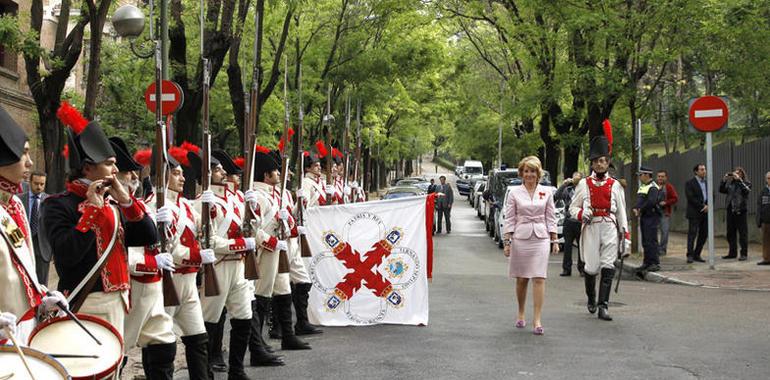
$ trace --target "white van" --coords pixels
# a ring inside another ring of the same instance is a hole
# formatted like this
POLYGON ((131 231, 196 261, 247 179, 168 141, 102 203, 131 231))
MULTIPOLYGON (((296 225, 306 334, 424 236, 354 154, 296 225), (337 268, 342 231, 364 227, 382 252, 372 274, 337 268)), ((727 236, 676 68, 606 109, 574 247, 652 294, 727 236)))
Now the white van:
POLYGON ((468 178, 475 176, 480 176, 484 174, 482 162, 474 160, 466 160, 464 163, 464 168, 463 177, 468 178))

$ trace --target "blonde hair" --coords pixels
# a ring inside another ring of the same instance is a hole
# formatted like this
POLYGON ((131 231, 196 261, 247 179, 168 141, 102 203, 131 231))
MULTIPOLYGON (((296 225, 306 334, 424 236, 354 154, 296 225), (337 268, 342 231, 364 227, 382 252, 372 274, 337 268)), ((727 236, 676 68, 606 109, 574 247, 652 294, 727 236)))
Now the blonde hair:
POLYGON ((541 162, 538 157, 534 156, 527 156, 520 161, 518 167, 519 176, 521 177, 525 168, 533 169, 537 171, 538 181, 543 177, 543 171, 541 162))

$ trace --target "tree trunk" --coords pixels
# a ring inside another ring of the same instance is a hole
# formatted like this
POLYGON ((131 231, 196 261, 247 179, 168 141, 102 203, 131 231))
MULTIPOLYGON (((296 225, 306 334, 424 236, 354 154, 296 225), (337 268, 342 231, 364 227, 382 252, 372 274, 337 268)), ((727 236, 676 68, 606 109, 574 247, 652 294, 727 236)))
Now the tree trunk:
POLYGON ((89 45, 90 49, 88 59, 88 70, 86 82, 85 106, 83 112, 84 116, 90 120, 94 119, 96 102, 99 97, 100 83, 101 52, 103 32, 104 26, 112 0, 101 0, 97 7, 89 0, 88 2, 90 25, 91 32, 89 45))
MULTIPOLYGON (((632 147, 632 172, 636 172, 641 164, 638 159, 639 151, 637 141, 639 141, 639 136, 637 136, 636 120, 637 116, 636 99, 632 96, 629 101, 628 105, 632 123, 633 136, 632 147)), ((627 213, 631 216, 631 228, 630 228, 632 252, 638 253, 639 229, 638 217, 633 217, 631 213, 627 213)), ((625 193, 628 194, 637 194, 638 188, 638 181, 634 179, 626 182, 630 190, 625 193)), ((626 205, 629 206, 635 204, 634 199, 626 199, 626 205)))

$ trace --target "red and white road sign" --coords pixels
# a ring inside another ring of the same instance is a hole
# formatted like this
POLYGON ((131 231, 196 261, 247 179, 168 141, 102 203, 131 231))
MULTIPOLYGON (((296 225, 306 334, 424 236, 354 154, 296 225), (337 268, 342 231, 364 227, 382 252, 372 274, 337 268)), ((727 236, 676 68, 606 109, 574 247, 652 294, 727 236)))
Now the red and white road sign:
POLYGON ((703 132, 713 132, 722 128, 727 124, 729 117, 729 109, 727 104, 724 99, 716 96, 704 96, 697 99, 690 104, 689 113, 689 121, 696 130, 703 132))
MULTIPOLYGON (((176 112, 182 105, 184 100, 184 96, 180 86, 174 82, 167 80, 163 80, 161 83, 161 114, 165 116, 176 112)), ((149 111, 154 113, 156 110, 156 83, 152 82, 145 91, 145 102, 149 111)))

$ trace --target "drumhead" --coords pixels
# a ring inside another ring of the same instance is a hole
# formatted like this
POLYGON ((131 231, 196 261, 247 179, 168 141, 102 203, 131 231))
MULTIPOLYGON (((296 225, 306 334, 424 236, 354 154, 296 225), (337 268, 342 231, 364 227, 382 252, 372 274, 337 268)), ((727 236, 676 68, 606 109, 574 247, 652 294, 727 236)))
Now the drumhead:
POLYGON ((89 336, 73 321, 66 317, 60 317, 45 322, 37 327, 33 332, 29 340, 29 346, 52 355, 56 354, 77 355, 97 355, 99 358, 57 358, 74 379, 81 378, 94 377, 101 378, 115 371, 122 358, 123 352, 123 344, 122 339, 116 330, 107 322, 101 319, 90 315, 78 314, 78 318, 86 327, 103 345, 98 344, 89 336))
MULTIPOLYGON (((70 378, 64 366, 54 358, 30 347, 21 347, 26 359, 36 379, 66 380, 70 378)), ((0 379, 5 379, 12 374, 8 380, 32 380, 28 372, 17 352, 15 347, 11 346, 0 346, 0 379)))

